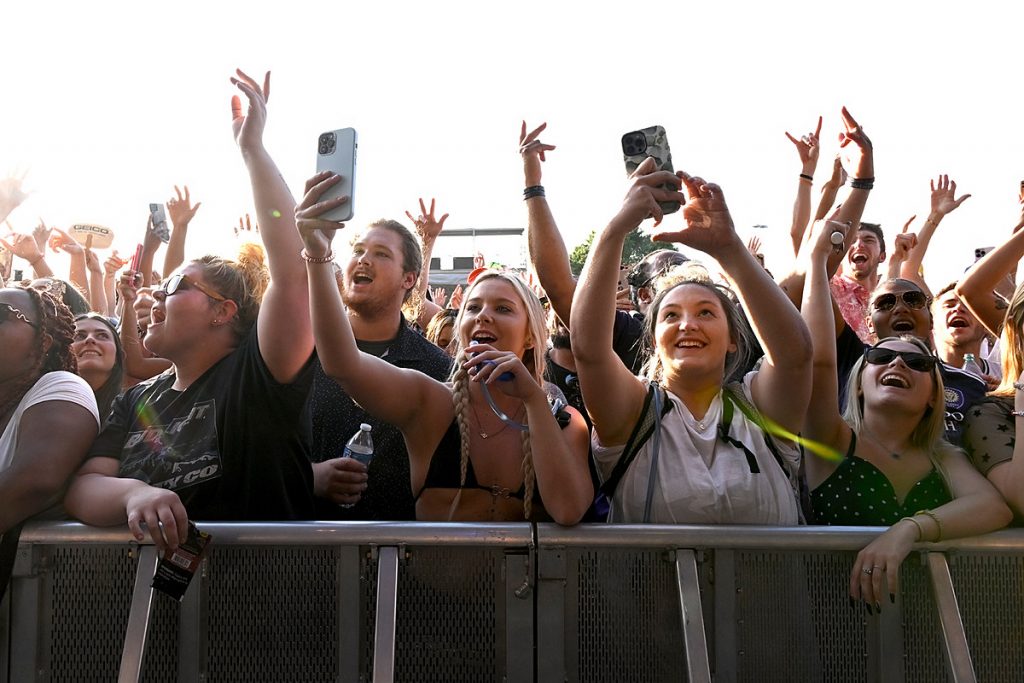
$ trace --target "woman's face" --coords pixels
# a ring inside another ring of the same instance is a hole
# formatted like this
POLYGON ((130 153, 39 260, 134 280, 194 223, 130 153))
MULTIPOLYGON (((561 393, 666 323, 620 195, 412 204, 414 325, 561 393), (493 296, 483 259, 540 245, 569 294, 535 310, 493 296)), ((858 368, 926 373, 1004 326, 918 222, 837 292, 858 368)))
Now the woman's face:
POLYGON ((36 344, 39 321, 39 313, 32 304, 30 296, 22 290, 15 288, 0 289, 0 347, 0 382, 18 378, 28 371, 39 354, 36 344))
POLYGON ((655 324, 655 342, 662 365, 667 375, 676 372, 711 372, 723 375, 727 354, 737 351, 736 344, 732 341, 727 315, 718 297, 706 287, 696 284, 683 284, 670 291, 662 300, 657 312, 655 324))
MULTIPOLYGON (((865 411, 881 409, 886 410, 897 409, 902 411, 923 412, 934 403, 933 395, 935 389, 934 368, 930 370, 914 370, 904 357, 897 355, 887 362, 880 363, 864 362, 861 379, 861 393, 863 397, 865 411)), ((929 356, 918 346, 910 342, 899 340, 891 340, 880 343, 877 348, 903 353, 929 356)))
POLYGON ((103 323, 94 319, 84 318, 75 322, 75 333, 72 345, 72 351, 77 359, 79 371, 92 384, 88 376, 103 376, 105 380, 114 367, 117 361, 117 349, 113 335, 109 327, 103 323))
POLYGON ((533 346, 533 341, 529 339, 528 326, 528 316, 525 304, 512 284, 501 278, 488 278, 472 288, 462 304, 463 311, 459 335, 464 346, 474 343, 489 344, 500 350, 513 352, 521 358, 525 350, 533 346))

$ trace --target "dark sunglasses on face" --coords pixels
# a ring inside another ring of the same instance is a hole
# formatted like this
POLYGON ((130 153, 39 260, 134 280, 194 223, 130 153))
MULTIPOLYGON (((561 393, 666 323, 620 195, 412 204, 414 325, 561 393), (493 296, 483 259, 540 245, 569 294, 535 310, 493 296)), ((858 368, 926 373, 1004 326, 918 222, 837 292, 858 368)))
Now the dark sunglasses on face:
POLYGON ((14 319, 19 320, 35 328, 37 327, 22 311, 7 303, 0 303, 0 324, 6 323, 9 320, 14 319))
POLYGON ((165 281, 157 292, 162 292, 163 297, 172 296, 180 290, 185 291, 191 287, 201 292, 207 296, 217 301, 225 301, 228 299, 204 285, 196 281, 184 274, 179 273, 169 278, 165 281), (185 290, 181 290, 182 284, 185 284, 185 290))
POLYGON ((888 311, 893 309, 897 302, 898 298, 901 299, 906 307, 912 309, 921 309, 928 305, 928 298, 924 293, 914 290, 909 290, 898 295, 894 293, 881 294, 874 299, 871 306, 878 311, 888 311))
POLYGON ((918 372, 929 372, 934 369, 938 361, 937 357, 917 352, 899 351, 882 347, 872 347, 867 350, 864 355, 866 362, 875 365, 888 365, 898 356, 909 369, 918 372))

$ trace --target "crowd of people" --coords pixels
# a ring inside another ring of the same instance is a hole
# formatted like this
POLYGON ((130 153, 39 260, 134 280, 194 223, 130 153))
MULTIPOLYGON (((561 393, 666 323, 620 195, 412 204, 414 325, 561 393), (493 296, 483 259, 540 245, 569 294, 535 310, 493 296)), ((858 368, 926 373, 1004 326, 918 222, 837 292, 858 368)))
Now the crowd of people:
MULTIPOLYGON (((40 224, 31 234, 12 233, 0 242, 32 270, 32 278, 12 282, 9 258, 0 297, 0 532, 9 546, 27 518, 64 514, 92 525, 127 525, 135 537, 171 549, 186 537, 188 520, 416 520, 883 526, 889 528, 859 553, 851 572, 850 595, 876 608, 898 591, 898 569, 914 544, 986 533, 1024 515, 1024 455, 1016 458, 1016 422, 1024 413, 1024 287, 1014 289, 1015 267, 1024 253, 1024 213, 1007 241, 933 296, 921 274, 927 247, 939 223, 967 199, 945 175, 932 181, 930 214, 916 234, 906 225, 887 247, 882 225, 863 221, 874 180, 874 149, 864 129, 845 108, 841 113, 840 150, 815 207, 812 200, 822 123, 800 139, 790 135, 799 162, 792 224, 793 270, 772 277, 756 244, 741 242, 720 185, 688 172, 659 169, 653 158, 638 164, 620 209, 596 234, 578 279, 542 186, 542 167, 555 146, 540 140, 546 126, 520 130, 528 249, 537 284, 506 268, 479 268, 454 292, 430 288, 430 254, 447 218, 422 199, 411 226, 386 217, 359 228, 326 218, 350 198, 325 198, 341 178, 327 171, 310 178, 296 202, 263 142, 269 84, 236 72, 232 127, 253 188, 257 230, 235 256, 187 256, 187 228, 198 212, 186 187, 166 204, 171 225, 161 269, 154 266, 162 242, 157 225, 146 225, 141 257, 132 269, 115 251, 105 259, 67 232, 40 224), (626 237, 653 217, 658 248, 636 263, 621 262, 626 237), (375 456, 367 462, 346 452, 346 442, 364 423, 371 426, 375 456), (65 251, 72 265, 65 280, 46 263, 47 251, 65 251), (678 243, 707 255, 703 264, 672 248, 678 243), (669 228, 666 212, 682 211, 669 228)), ((16 178, 5 181, 0 219, 15 210, 23 197, 16 178)))

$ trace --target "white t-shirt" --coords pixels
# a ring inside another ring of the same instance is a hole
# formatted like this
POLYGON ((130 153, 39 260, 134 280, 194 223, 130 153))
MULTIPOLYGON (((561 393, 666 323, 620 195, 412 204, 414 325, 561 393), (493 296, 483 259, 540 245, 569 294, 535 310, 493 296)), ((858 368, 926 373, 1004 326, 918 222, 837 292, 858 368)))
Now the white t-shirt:
MULTIPOLYGON (((741 524, 798 525, 799 517, 796 496, 788 477, 766 444, 762 430, 734 405, 729 433, 731 437, 745 444, 755 457, 760 472, 752 473, 745 452, 717 437, 723 409, 722 392, 714 399, 702 421, 696 421, 683 402, 669 391, 665 393, 673 408, 662 418, 660 448, 649 522, 661 524, 741 524)), ((645 443, 621 479, 612 500, 610 521, 625 523, 642 523, 652 462, 653 434, 645 443)), ((606 447, 600 444, 595 430, 593 437, 593 454, 603 481, 609 477, 625 446, 606 447)), ((781 440, 774 439, 780 455, 792 471, 799 467, 800 455, 795 447, 781 440)), ((752 371, 743 380, 743 392, 750 401, 750 382, 756 374, 752 371)))
POLYGON ((49 401, 67 401, 84 407, 92 414, 97 424, 97 428, 101 427, 98 410, 93 391, 81 377, 65 371, 53 371, 45 374, 29 389, 15 409, 0 439, 0 471, 6 469, 12 462, 18 441, 18 435, 21 416, 32 406, 49 401))

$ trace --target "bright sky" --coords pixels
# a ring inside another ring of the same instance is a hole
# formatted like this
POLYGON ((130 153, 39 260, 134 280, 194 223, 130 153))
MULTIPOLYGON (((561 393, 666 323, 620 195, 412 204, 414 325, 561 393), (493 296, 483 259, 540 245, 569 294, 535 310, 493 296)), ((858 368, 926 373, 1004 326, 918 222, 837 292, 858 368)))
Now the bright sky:
POLYGON ((524 226, 518 135, 520 121, 550 123, 544 140, 557 145, 544 170, 548 197, 570 249, 615 214, 626 187, 619 140, 623 132, 655 124, 666 127, 676 166, 721 184, 743 237, 764 223, 768 266, 778 274, 787 267, 787 234, 800 165, 784 130, 803 135, 824 114, 824 146, 815 188, 824 182, 834 150, 841 105, 846 104, 875 143, 877 181, 865 216, 892 235, 916 212, 919 226, 928 211, 929 179, 946 172, 972 197, 940 227, 925 265, 932 284, 952 278, 973 260, 974 247, 998 244, 1016 222, 1024 146, 1020 138, 1020 35, 1024 6, 1017 3, 863 2, 561 3, 404 2, 316 3, 294 1, 248 4, 182 1, 156 8, 152 3, 24 3, 6 7, 0 51, 4 72, 0 121, 0 171, 28 166, 32 198, 10 218, 17 229, 29 230, 38 215, 59 226, 90 221, 116 228, 122 252, 130 252, 145 222, 149 202, 169 199, 175 184, 188 184, 202 206, 190 232, 189 254, 230 250, 233 224, 252 205, 247 178, 230 132, 230 77, 237 65, 255 76, 273 70, 266 144, 297 196, 315 167, 315 140, 322 131, 353 125, 360 135, 355 224, 383 216, 402 218, 420 196, 436 196, 450 228, 524 226))

